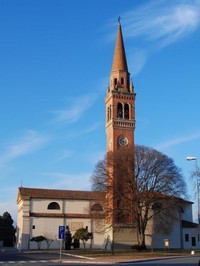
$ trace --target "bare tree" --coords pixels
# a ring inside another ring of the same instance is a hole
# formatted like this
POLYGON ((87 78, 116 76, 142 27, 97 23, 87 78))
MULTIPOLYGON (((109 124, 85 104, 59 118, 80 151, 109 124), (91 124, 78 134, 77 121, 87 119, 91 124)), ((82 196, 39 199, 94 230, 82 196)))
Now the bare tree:
POLYGON ((158 220, 154 225, 157 231, 164 232, 169 232, 173 223, 172 222, 179 213, 179 207, 184 201, 179 198, 186 196, 186 186, 183 177, 179 168, 175 165, 173 160, 164 154, 152 148, 137 145, 134 150, 129 148, 120 149, 114 153, 108 153, 105 159, 98 162, 91 180, 92 180, 93 190, 105 190, 107 193, 107 212, 112 214, 112 223, 115 224, 121 223, 132 225, 132 227, 136 229, 138 242, 139 246, 145 246, 145 232, 148 222, 151 220, 158 220), (161 221, 165 219, 167 217, 169 222, 162 223, 161 221))
POLYGON ((98 161, 96 165, 92 177, 91 175, 92 190, 95 191, 106 191, 106 158, 103 159, 105 160, 102 160, 98 161))

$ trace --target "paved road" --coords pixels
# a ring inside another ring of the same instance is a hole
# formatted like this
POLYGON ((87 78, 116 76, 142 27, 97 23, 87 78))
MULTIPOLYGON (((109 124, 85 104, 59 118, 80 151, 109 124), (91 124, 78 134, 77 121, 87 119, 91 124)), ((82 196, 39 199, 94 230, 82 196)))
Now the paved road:
POLYGON ((75 256, 68 254, 66 254, 62 253, 60 257, 60 251, 48 251, 50 252, 44 251, 35 251, 27 252, 29 251, 21 252, 16 251, 18 250, 12 249, 3 249, 1 250, 0 251, 0 266, 3 265, 37 265, 37 266, 41 265, 45 266, 46 265, 62 265, 67 262, 74 262, 74 263, 82 261, 87 261, 87 259, 83 257, 75 256))
POLYGON ((186 257, 166 258, 156 259, 152 259, 141 261, 137 261, 121 262, 121 263, 113 261, 113 262, 106 263, 95 262, 95 259, 88 259, 84 257, 80 256, 75 256, 72 254, 68 254, 62 253, 61 260, 60 259, 60 253, 57 251, 51 251, 47 252, 41 251, 19 252, 16 250, 0 250, 0 265, 8 266, 13 265, 21 265, 28 266, 26 265, 47 266, 47 265, 54 266, 64 265, 71 266, 85 265, 90 266, 94 265, 109 266, 113 265, 122 266, 134 266, 138 265, 149 266, 200 266, 200 256, 192 256, 190 255, 186 257))
MULTIPOLYGON (((200 256, 189 256, 187 257, 179 257, 173 258, 159 259, 149 260, 141 262, 132 262, 127 265, 127 263, 126 266, 130 265, 137 266, 135 265, 152 266, 200 266, 199 262, 200 260, 200 256)), ((121 264, 120 266, 125 265, 126 264, 121 264)))

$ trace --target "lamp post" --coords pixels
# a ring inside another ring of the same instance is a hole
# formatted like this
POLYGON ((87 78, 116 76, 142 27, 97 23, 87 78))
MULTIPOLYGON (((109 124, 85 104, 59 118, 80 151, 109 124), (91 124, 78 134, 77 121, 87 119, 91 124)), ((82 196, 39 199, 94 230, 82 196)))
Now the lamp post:
POLYGON ((196 194, 197 208, 198 224, 200 223, 200 218, 199 203, 199 189, 198 174, 198 170, 197 161, 197 157, 192 156, 188 156, 187 158, 186 156, 186 160, 190 161, 194 160, 195 162, 195 169, 196 185, 196 194))

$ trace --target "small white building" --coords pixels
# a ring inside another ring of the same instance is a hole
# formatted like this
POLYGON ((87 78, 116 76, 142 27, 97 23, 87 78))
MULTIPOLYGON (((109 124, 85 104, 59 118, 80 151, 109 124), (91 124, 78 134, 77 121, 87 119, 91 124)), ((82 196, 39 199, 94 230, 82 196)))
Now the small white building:
MULTIPOLYGON (((17 199, 18 209, 17 232, 17 249, 37 249, 37 243, 30 241, 31 238, 42 235, 48 239, 48 242, 44 241, 42 243, 41 248, 59 249, 61 241, 58 237, 59 226, 68 227, 72 235, 80 228, 88 227, 88 231, 93 233, 93 239, 87 242, 87 248, 110 248, 112 237, 106 231, 104 226, 105 218, 104 206, 105 200, 105 192, 83 191, 57 190, 53 189, 46 189, 28 188, 20 187, 18 193, 17 199)), ((199 230, 198 225, 192 222, 192 202, 180 199, 182 203, 179 217, 181 218, 175 222, 173 229, 169 235, 163 235, 153 231, 153 221, 149 222, 146 232, 146 244, 148 248, 166 248, 167 242, 171 248, 195 249, 200 248, 199 230)), ((123 239, 119 240, 116 234, 115 241, 118 246, 123 243, 123 247, 126 242, 126 234, 123 234, 123 239)), ((136 244, 136 238, 134 236, 132 244, 136 244)), ((127 242, 127 246, 130 247, 130 238, 127 242)))

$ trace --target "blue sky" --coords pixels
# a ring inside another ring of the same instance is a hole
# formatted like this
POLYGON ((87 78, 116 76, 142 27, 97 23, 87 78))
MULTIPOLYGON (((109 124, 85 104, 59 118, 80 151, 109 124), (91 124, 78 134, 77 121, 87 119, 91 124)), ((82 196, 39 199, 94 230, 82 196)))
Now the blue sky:
POLYGON ((90 190, 90 177, 97 161, 103 158, 106 148, 104 99, 111 69, 117 28, 117 17, 121 15, 121 21, 129 70, 137 93, 136 102, 136 120, 135 143, 153 147, 173 158, 177 166, 181 168, 189 188, 190 200, 195 200, 194 180, 190 177, 196 163, 186 161, 186 156, 195 156, 200 159, 200 125, 199 121, 200 107, 200 0, 111 0, 107 1, 81 0, 66 1, 62 0, 0 0, 0 121, 1 125, 0 136, 0 214, 8 210, 15 220, 17 213, 16 197, 18 186, 83 190, 90 190))

